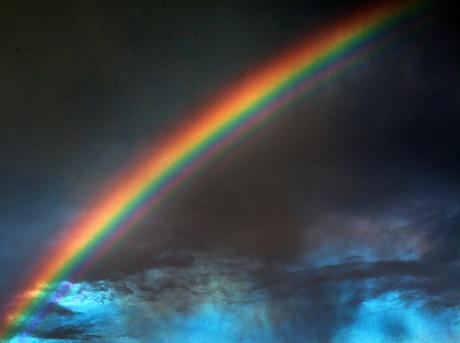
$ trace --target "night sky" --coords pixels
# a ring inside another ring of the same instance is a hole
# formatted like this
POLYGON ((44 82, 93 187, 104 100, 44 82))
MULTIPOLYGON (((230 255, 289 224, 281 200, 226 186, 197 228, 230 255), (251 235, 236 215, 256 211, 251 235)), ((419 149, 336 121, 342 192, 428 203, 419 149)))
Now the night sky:
MULTIPOLYGON (((343 77, 311 96, 299 99, 275 119, 232 145, 187 182, 157 211, 137 222, 135 230, 79 279, 69 283, 70 292, 38 328, 29 333, 23 342, 357 342, 460 342, 460 43, 454 11, 441 3, 428 10, 413 33, 400 37, 380 52, 367 57, 343 77)), ((54 247, 65 230, 115 174, 130 165, 149 145, 190 120, 192 113, 215 98, 222 89, 285 50, 295 42, 370 4, 361 2, 307 1, 244 2, 232 1, 196 2, 156 1, 2 1, 0 13, 0 313, 11 301, 46 253, 54 247)))

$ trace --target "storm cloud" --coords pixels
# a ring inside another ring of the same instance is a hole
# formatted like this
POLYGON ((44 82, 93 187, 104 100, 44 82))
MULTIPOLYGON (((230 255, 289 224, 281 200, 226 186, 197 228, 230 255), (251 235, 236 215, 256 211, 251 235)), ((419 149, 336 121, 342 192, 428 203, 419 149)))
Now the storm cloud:
MULTIPOLYGON (((136 224, 136 229, 77 280, 64 280, 61 285, 69 292, 58 299, 42 324, 22 334, 29 342, 207 342, 219 337, 219 342, 366 342, 376 337, 382 342, 422 340, 450 342, 460 341, 458 324, 460 288, 460 179, 460 96, 460 48, 451 10, 441 3, 420 19, 416 30, 360 62, 339 79, 316 93, 299 99, 275 118, 233 144, 178 189, 158 210, 153 211, 136 224)), ((354 1, 343 5, 329 0, 321 3, 272 2, 262 5, 224 2, 195 5, 177 2, 139 2, 120 4, 107 2, 47 3, 36 4, 8 3, 2 13, 1 75, 0 169, 2 184, 0 196, 0 308, 13 299, 26 276, 37 267, 38 257, 55 246, 57 238, 88 205, 107 180, 138 157, 149 143, 188 121, 191 113, 216 95, 219 90, 295 42, 360 7, 354 1)))

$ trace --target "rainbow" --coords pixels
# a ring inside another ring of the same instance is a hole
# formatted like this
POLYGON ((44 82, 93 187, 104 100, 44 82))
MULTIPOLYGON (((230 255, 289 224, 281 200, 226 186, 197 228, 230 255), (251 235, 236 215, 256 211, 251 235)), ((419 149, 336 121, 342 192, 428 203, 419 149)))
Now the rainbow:
POLYGON ((219 96, 218 100, 192 116, 192 121, 152 147, 150 152, 119 176, 105 188, 87 210, 66 230, 53 251, 45 256, 39 267, 4 315, 4 324, 0 332, 0 341, 7 341, 33 325, 40 325, 33 317, 38 317, 51 302, 61 296, 52 288, 65 280, 74 280, 97 259, 130 231, 138 220, 159 206, 168 195, 220 151, 241 136, 270 118, 300 96, 324 87, 370 51, 390 37, 400 35, 397 29, 418 15, 421 9, 426 8, 428 1, 413 1, 401 3, 388 3, 370 7, 349 18, 341 19, 332 26, 297 44, 290 50, 245 77, 219 96))

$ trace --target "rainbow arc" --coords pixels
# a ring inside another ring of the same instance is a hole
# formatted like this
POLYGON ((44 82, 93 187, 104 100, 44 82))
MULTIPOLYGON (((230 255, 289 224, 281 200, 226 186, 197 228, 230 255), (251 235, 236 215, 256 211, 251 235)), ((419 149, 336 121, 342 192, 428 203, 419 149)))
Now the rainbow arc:
POLYGON ((82 214, 68 229, 54 250, 45 256, 32 278, 27 281, 27 286, 5 315, 5 323, 0 331, 0 340, 5 341, 40 324, 40 315, 45 316, 48 304, 65 295, 65 291, 50 291, 54 286, 65 280, 78 279, 79 275, 132 230, 137 221, 158 206, 191 175, 224 148, 261 123, 269 119, 297 98, 323 87, 365 56, 371 50, 383 45, 386 37, 398 36, 398 29, 415 18, 428 6, 428 1, 412 1, 400 3, 387 2, 382 5, 372 6, 317 33, 248 75, 237 84, 222 93, 216 101, 192 116, 191 123, 163 140, 142 160, 130 168, 98 195, 90 210, 82 214))

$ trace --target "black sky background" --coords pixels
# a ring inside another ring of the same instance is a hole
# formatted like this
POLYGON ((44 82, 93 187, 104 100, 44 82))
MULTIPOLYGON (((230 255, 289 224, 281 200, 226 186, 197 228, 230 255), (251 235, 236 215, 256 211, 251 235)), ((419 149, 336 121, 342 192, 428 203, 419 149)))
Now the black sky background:
MULTIPOLYGON (((443 2, 428 13, 420 30, 379 54, 368 58, 344 79, 312 97, 299 101, 274 122, 233 147, 185 185, 160 211, 138 223, 138 229, 85 276, 87 280, 119 279, 152 268, 166 265, 179 268, 193 264, 194 253, 203 252, 224 256, 243 256, 266 266, 252 277, 263 283, 285 266, 314 263, 325 247, 346 261, 327 276, 331 278, 365 278, 367 274, 396 277, 413 273, 425 276, 436 266, 432 282, 440 287, 424 290, 428 297, 440 290, 458 290, 458 275, 460 206, 460 116, 460 50, 454 12, 443 2), (377 262, 370 265, 355 247, 371 249, 377 262), (413 266, 400 257, 405 254, 416 254, 413 266), (355 227, 363 220, 374 229, 361 231, 355 227)), ((0 18, 0 251, 0 303, 5 303, 61 232, 115 172, 130 163, 152 138, 165 135, 227 84, 284 50, 289 44, 333 22, 335 18, 365 5, 357 2, 203 2, 84 2, 3 2, 0 18)), ((320 268, 307 276, 293 277, 292 283, 322 288, 325 282, 320 268)), ((273 293, 292 287, 288 277, 287 286, 274 282, 273 293)), ((447 303, 459 300, 441 296, 447 303)))

